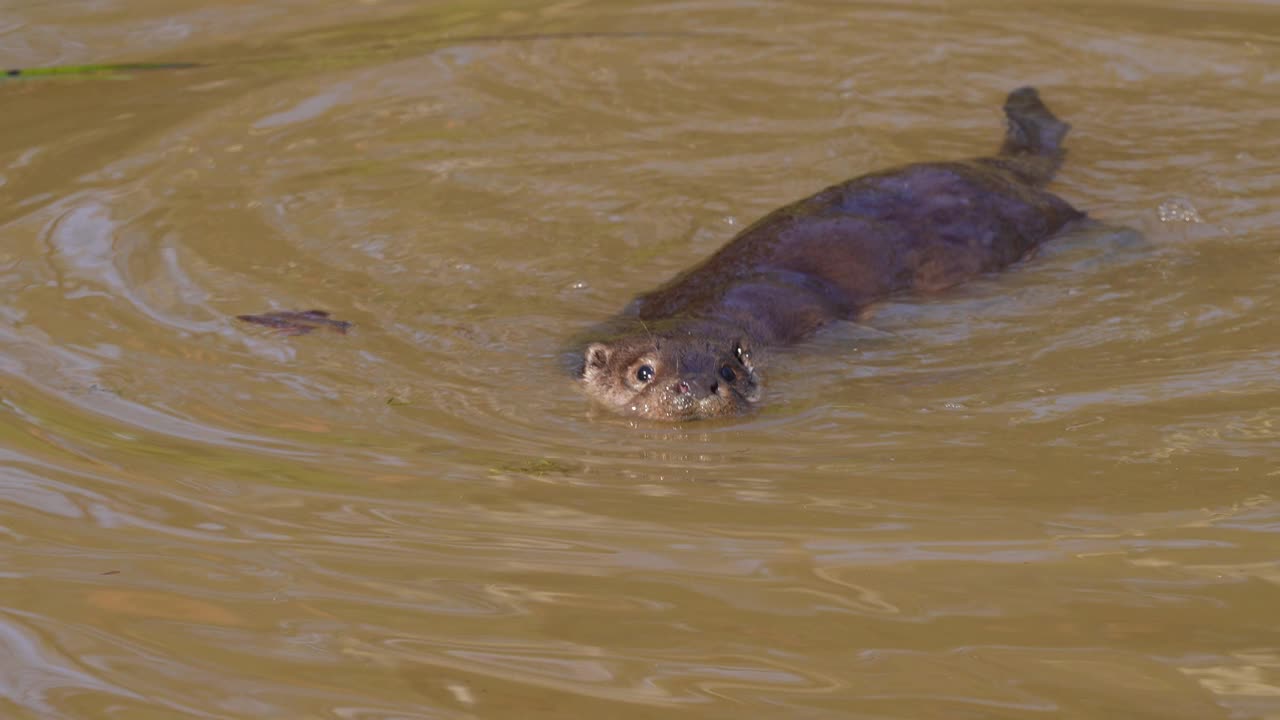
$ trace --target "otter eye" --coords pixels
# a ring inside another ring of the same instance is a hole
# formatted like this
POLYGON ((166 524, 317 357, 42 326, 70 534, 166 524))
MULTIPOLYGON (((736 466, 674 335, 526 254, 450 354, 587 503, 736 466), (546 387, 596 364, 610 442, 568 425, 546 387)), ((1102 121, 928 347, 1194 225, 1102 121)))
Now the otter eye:
POLYGON ((641 383, 647 383, 653 379, 654 374, 654 370, 652 366, 646 364, 637 369, 635 376, 641 383))
POLYGON ((727 382, 732 382, 736 379, 736 375, 732 369, 727 364, 720 369, 720 376, 727 382))
POLYGON ((745 364, 745 358, 746 354, 741 344, 742 343, 735 343, 734 350, 734 356, 740 363, 745 364))

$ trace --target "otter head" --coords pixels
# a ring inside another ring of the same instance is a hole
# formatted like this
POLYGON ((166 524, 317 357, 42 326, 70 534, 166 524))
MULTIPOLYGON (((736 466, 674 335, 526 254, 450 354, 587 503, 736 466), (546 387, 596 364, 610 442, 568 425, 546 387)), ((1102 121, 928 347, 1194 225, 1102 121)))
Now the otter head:
POLYGON ((593 343, 586 348, 581 380, 588 394, 596 400, 620 413, 658 420, 691 420, 726 416, 746 412, 761 396, 752 363, 746 338, 723 341, 692 334, 671 336, 635 335, 604 343, 593 343))

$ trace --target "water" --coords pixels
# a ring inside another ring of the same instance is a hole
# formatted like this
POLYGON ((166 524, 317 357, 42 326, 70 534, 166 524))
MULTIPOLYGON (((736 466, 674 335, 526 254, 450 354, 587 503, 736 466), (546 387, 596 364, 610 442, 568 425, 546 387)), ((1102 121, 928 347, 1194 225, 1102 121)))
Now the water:
POLYGON ((1280 463, 1280 340, 1274 158, 1280 155, 1275 5, 1260 3, 897 4, 680 2, 446 3, 118 3, 15 5, 0 22, 0 66, 167 59, 205 63, 201 69, 0 83, 0 558, 0 716, 18 718, 742 718, 1280 718, 1280 463), (767 367, 764 409, 745 419, 681 426, 631 422, 593 410, 562 372, 568 339, 709 253, 760 214, 846 177, 897 163, 974 155, 998 142, 1004 93, 1031 83, 1074 128, 1057 191, 1107 226, 1058 240, 1015 269, 937 296, 881 304, 863 327, 838 328, 767 367), (284 337, 233 321, 235 314, 315 307, 356 324, 352 332, 284 337))

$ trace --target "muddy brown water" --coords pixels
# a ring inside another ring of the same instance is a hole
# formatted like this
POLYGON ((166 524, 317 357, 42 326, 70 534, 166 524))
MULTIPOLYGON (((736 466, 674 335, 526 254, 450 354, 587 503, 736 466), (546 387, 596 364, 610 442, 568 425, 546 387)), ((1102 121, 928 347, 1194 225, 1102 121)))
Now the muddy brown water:
POLYGON ((0 83, 0 718, 1280 718, 1280 212, 1280 8, 1265 2, 964 3, 686 2, 378 3, 11 2, 0 19, 0 66, 135 60, 196 60, 199 70, 0 83), (629 422, 593 411, 562 373, 564 348, 578 332, 717 247, 760 213, 849 176, 900 162, 970 155, 997 142, 1003 94, 1030 83, 1075 127, 1057 190, 1110 227, 1059 239, 1019 267, 938 296, 883 303, 863 327, 840 328, 772 359, 762 411, 741 420, 681 426, 629 422), (352 333, 286 337, 232 320, 239 313, 315 307, 355 323, 352 333))

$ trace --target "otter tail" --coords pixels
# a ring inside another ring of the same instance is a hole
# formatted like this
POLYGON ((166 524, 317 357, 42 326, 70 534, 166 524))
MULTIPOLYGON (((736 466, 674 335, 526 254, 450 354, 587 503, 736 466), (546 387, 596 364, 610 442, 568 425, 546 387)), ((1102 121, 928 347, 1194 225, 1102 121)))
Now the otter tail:
POLYGON ((1009 124, 999 154, 1001 163, 1030 183, 1037 185, 1047 184, 1060 166, 1065 156, 1065 150, 1061 145, 1071 125, 1058 119, 1042 102, 1036 89, 1032 87, 1022 87, 1010 93, 1003 107, 1009 124))

